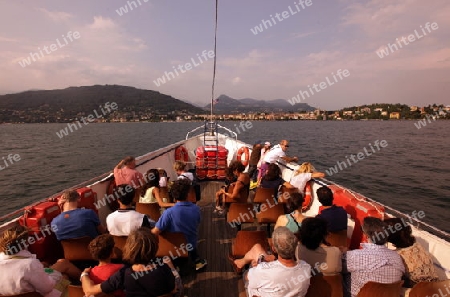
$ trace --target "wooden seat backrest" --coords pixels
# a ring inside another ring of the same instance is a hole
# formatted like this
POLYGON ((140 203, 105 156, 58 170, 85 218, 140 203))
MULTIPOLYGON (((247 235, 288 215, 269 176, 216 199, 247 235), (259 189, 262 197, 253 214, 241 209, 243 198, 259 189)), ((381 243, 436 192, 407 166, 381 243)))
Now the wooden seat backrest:
POLYGON ((399 297, 401 293, 401 289, 402 287, 403 281, 399 281, 399 282, 387 284, 374 282, 369 282, 364 285, 359 292, 357 296, 358 297, 399 297))
POLYGON ((92 238, 87 236, 83 237, 70 239, 62 240, 61 239, 61 243, 63 247, 64 253, 64 258, 70 261, 75 261, 94 260, 89 251, 88 246, 92 238))
POLYGON ((409 294, 409 297, 416 297, 433 296, 438 295, 436 296, 441 296, 440 292, 446 293, 447 295, 450 290, 450 279, 434 282, 421 282, 415 285, 412 289, 409 294))

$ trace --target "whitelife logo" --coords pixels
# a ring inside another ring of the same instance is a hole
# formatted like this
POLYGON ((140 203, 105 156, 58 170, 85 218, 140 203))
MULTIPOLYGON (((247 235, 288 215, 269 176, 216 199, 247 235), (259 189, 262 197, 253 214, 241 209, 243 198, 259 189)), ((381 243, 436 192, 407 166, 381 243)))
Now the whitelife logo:
POLYGON ((38 49, 39 53, 36 53, 30 52, 30 54, 26 59, 22 59, 22 61, 18 61, 21 67, 25 68, 26 66, 31 65, 32 61, 37 62, 35 61, 39 60, 44 57, 44 52, 48 55, 57 50, 69 44, 68 38, 71 42, 80 38, 80 34, 77 30, 72 33, 72 31, 69 31, 66 35, 62 35, 64 42, 62 44, 58 37, 58 39, 56 39, 56 44, 54 43, 49 46, 44 46, 42 50, 39 46, 38 49))
POLYGON ((428 33, 432 33, 431 28, 433 31, 438 29, 438 23, 434 22, 430 24, 430 22, 427 22, 424 29, 421 25, 420 27, 422 31, 423 35, 419 35, 421 34, 416 30, 414 30, 414 34, 410 34, 407 38, 403 36, 400 40, 396 37, 396 43, 391 44, 390 42, 385 48, 381 49, 376 52, 379 57, 382 58, 389 55, 389 54, 399 50, 399 47, 402 48, 402 43, 405 46, 413 42, 422 38, 427 35, 427 31, 428 33), (400 42, 401 39, 402 42, 400 42))

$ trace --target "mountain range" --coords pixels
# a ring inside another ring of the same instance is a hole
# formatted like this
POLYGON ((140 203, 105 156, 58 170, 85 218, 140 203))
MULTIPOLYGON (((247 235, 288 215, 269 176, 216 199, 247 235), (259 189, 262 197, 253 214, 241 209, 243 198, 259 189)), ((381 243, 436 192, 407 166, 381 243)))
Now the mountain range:
MULTIPOLYGON (((115 102, 118 106, 118 110, 124 112, 144 112, 156 115, 171 114, 204 114, 209 112, 210 104, 203 107, 196 106, 192 104, 155 91, 139 89, 133 87, 117 85, 95 85, 91 86, 71 87, 65 89, 49 90, 33 90, 12 94, 0 95, 0 121, 7 121, 8 115, 17 112, 25 113, 29 112, 44 113, 51 117, 56 114, 61 118, 71 118, 83 113, 89 113, 107 102, 115 102)), ((302 103, 292 106, 287 100, 281 99, 266 101, 247 98, 238 100, 225 95, 221 95, 216 99, 218 103, 214 105, 214 113, 219 114, 233 114, 255 112, 270 112, 309 111, 315 109, 307 104, 302 103)))
MULTIPOLYGON (((297 112, 302 111, 312 111, 316 109, 308 105, 309 104, 303 103, 295 104, 294 106, 290 104, 287 100, 283 99, 278 99, 266 101, 248 98, 240 99, 234 99, 226 95, 220 95, 216 100, 217 103, 214 104, 214 109, 215 113, 220 114, 234 114, 238 113, 261 112, 288 112, 293 111, 297 112)), ((203 108, 209 110, 212 104, 208 104, 203 108)))

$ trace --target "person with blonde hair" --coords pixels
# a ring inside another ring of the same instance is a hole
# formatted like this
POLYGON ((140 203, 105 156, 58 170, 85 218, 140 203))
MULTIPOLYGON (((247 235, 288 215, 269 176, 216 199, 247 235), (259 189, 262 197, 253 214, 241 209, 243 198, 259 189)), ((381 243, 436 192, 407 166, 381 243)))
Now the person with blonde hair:
POLYGON ((35 242, 35 238, 29 238, 29 231, 25 226, 17 225, 5 231, 0 235, 0 295, 16 295, 29 292, 37 292, 46 297, 57 297, 61 296, 61 291, 57 290, 66 287, 69 283, 66 276, 72 279, 78 279, 81 273, 81 271, 67 260, 63 259, 59 260, 49 268, 45 269, 43 264, 37 259, 35 254, 30 253, 27 248, 30 244, 35 242))
POLYGON ((308 162, 303 162, 294 173, 289 183, 297 188, 298 188, 301 193, 304 193, 305 189, 306 183, 313 178, 321 178, 325 177, 325 174, 321 172, 317 172, 312 164, 308 162))
POLYGON ((174 169, 178 176, 178 179, 187 179, 191 181, 191 185, 194 180, 194 176, 191 172, 187 172, 186 169, 186 163, 185 163, 181 161, 176 161, 174 164, 174 169))
POLYGON ((93 296, 100 293, 112 293, 117 290, 124 290, 128 296, 159 296, 177 292, 176 279, 180 277, 170 261, 170 265, 156 257, 158 246, 158 241, 156 236, 145 226, 131 232, 128 237, 123 250, 123 259, 127 264, 105 281, 99 284, 94 284, 91 278, 91 268, 85 269, 80 278, 86 296, 93 296))

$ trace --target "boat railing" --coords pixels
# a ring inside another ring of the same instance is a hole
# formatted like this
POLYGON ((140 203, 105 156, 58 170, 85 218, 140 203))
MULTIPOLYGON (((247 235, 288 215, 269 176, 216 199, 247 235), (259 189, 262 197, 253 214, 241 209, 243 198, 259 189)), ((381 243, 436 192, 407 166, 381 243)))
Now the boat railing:
POLYGON ((190 138, 193 133, 201 129, 203 129, 203 134, 210 133, 212 134, 217 133, 217 128, 223 129, 223 130, 227 131, 227 135, 234 137, 235 140, 237 140, 237 133, 236 133, 228 128, 221 125, 216 122, 205 122, 205 124, 201 126, 195 128, 187 133, 185 138, 186 140, 190 138))
POLYGON ((410 224, 420 230, 423 230, 435 235, 449 242, 450 242, 450 233, 446 232, 423 221, 417 218, 404 213, 373 199, 367 197, 360 193, 353 191, 338 184, 323 178, 323 181, 315 180, 318 184, 326 186, 327 185, 334 185, 346 190, 349 193, 359 200, 363 200, 372 203, 378 209, 375 205, 380 205, 385 208, 385 212, 386 212, 396 217, 405 219, 409 220, 410 224))

